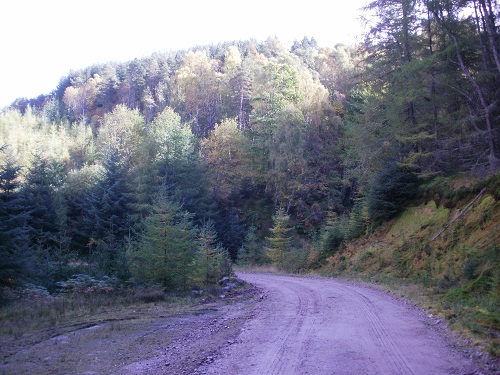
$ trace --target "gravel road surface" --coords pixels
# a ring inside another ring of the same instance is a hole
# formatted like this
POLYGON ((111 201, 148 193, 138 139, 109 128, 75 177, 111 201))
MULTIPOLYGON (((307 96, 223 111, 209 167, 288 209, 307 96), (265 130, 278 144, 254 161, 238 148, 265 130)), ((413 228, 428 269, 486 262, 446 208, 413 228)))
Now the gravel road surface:
POLYGON ((126 307, 115 306, 83 317, 81 322, 78 317, 52 325, 29 329, 18 335, 0 335, 0 374, 75 375, 253 375, 295 375, 299 374, 326 375, 343 374, 362 375, 411 374, 496 375, 500 366, 475 349, 456 344, 453 336, 447 331, 445 323, 430 317, 422 310, 379 289, 346 281, 325 278, 242 273, 240 277, 252 284, 208 298, 199 298, 184 306, 162 302, 126 307))
POLYGON ((258 287, 262 294, 263 301, 258 305, 255 316, 243 325, 241 333, 232 345, 225 347, 214 362, 198 369, 197 373, 208 374, 260 375, 327 374, 479 374, 471 360, 452 346, 451 341, 436 328, 436 320, 430 318, 421 310, 409 303, 393 297, 383 291, 340 280, 321 278, 241 273, 240 277, 258 287))

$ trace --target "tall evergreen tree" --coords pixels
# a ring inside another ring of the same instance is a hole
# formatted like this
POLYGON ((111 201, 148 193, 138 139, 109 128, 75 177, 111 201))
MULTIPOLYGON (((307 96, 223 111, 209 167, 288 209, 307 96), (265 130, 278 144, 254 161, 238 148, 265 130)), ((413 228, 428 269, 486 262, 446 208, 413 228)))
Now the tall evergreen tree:
MULTIPOLYGON (((287 122, 283 119, 291 114, 289 109, 294 107, 299 102, 301 95, 297 69, 290 64, 273 61, 264 66, 254 80, 254 86, 252 102, 251 129, 248 133, 251 143, 249 156, 256 172, 256 184, 264 186, 267 193, 274 194, 275 201, 279 200, 277 192, 281 188, 272 183, 272 171, 271 150, 273 149, 275 156, 279 154, 281 140, 277 140, 286 133, 287 122), (280 137, 275 137, 279 133, 280 137)), ((298 116, 293 116, 295 125, 298 116)), ((295 130, 299 129, 295 126, 291 127, 295 130)))
POLYGON ((401 168, 395 163, 390 163, 377 176, 371 188, 367 198, 368 210, 369 215, 374 225, 378 225, 392 218, 404 209, 406 203, 415 197, 417 189, 418 179, 413 173, 401 168))
POLYGON ((242 264, 259 265, 263 264, 266 260, 266 256, 264 247, 261 242, 256 233, 257 229, 255 226, 251 226, 248 230, 243 243, 241 247, 238 252, 238 264, 242 264))
POLYGON ((89 245, 91 259, 96 260, 103 272, 116 272, 117 261, 122 255, 124 239, 130 234, 131 229, 128 206, 130 197, 127 182, 128 170, 120 158, 119 152, 116 148, 112 148, 103 162, 102 171, 96 184, 90 192, 87 198, 88 209, 84 219, 90 234, 89 245))
POLYGON ((286 269, 290 261, 290 253, 292 242, 290 223, 290 218, 283 208, 279 207, 276 211, 273 217, 274 226, 270 229, 271 235, 266 238, 267 242, 267 254, 270 260, 281 269, 286 269))
POLYGON ((427 172, 432 164, 431 143, 433 139, 432 128, 426 117, 426 98, 430 96, 430 87, 427 83, 428 79, 422 65, 423 52, 425 48, 424 40, 421 36, 422 12, 420 0, 377 0, 370 3, 366 8, 374 14, 376 22, 367 36, 366 45, 370 54, 370 67, 373 87, 377 92, 381 93, 378 114, 383 116, 377 120, 387 125, 393 138, 389 141, 399 145, 401 161, 416 170, 427 172))
POLYGON ((71 243, 70 247, 81 257, 86 258, 89 254, 89 250, 91 246, 94 223, 92 211, 95 197, 95 187, 97 184, 100 171, 99 166, 86 166, 78 170, 71 171, 68 175, 64 189, 64 196, 66 203, 67 216, 71 237, 71 243))
POLYGON ((286 205, 286 211, 289 212, 290 208, 296 205, 298 199, 300 199, 305 183, 304 179, 305 167, 305 132, 306 124, 301 111, 292 105, 286 105, 281 111, 275 120, 276 127, 268 140, 269 164, 268 171, 266 177, 267 187, 268 191, 272 193, 276 204, 286 205))
POLYGON ((203 218, 207 219, 213 216, 214 203, 209 194, 206 170, 200 159, 200 155, 197 151, 198 143, 188 126, 181 123, 180 117, 171 108, 167 108, 152 121, 150 132, 155 144, 155 151, 154 159, 158 169, 159 183, 164 193, 183 203, 183 209, 194 214, 197 221, 203 218))
POLYGON ((29 232, 27 224, 29 213, 20 193, 20 177, 21 167, 16 165, 15 159, 8 151, 5 145, 0 150, 1 161, 0 168, 0 286, 12 286, 22 278, 26 274, 29 255, 29 232))
POLYGON ((475 132, 474 138, 469 137, 469 141, 473 139, 479 139, 479 142, 472 142, 471 147, 464 148, 471 154, 475 154, 475 164, 485 164, 490 172, 494 172, 500 168, 500 129, 496 120, 500 113, 500 108, 498 104, 500 73, 500 37, 498 33, 497 16, 491 2, 487 0, 458 2, 449 0, 445 1, 429 1, 425 2, 436 23, 445 33, 449 39, 448 47, 453 50, 454 57, 460 70, 460 76, 466 79, 467 87, 459 92, 466 104, 470 114, 470 123, 475 132), (475 9, 475 16, 465 18, 461 16, 463 12, 470 9, 475 9))
POLYGON ((196 279, 199 251, 197 247, 196 234, 192 225, 190 215, 181 210, 180 206, 161 195, 154 206, 153 213, 146 218, 144 232, 140 237, 137 246, 133 247, 126 252, 132 274, 138 281, 160 283, 168 289, 186 289, 196 279))
POLYGON ((29 218, 27 223, 30 227, 31 245, 41 251, 49 251, 55 244, 54 237, 58 230, 58 206, 59 201, 56 195, 60 193, 60 188, 62 187, 64 176, 63 166, 56 161, 50 160, 39 153, 33 155, 32 165, 28 169, 22 191, 29 213, 29 218))
POLYGON ((222 277, 227 276, 231 273, 231 262, 227 250, 223 248, 217 240, 217 233, 215 230, 214 223, 210 220, 202 225, 199 231, 198 238, 200 246, 201 257, 200 258, 202 278, 203 283, 215 285, 222 277))
POLYGON ((230 256, 233 261, 236 261, 238 252, 242 245, 245 235, 245 227, 241 213, 237 210, 236 205, 232 207, 220 207, 215 219, 214 220, 216 229, 218 234, 218 238, 224 248, 227 249, 230 256))

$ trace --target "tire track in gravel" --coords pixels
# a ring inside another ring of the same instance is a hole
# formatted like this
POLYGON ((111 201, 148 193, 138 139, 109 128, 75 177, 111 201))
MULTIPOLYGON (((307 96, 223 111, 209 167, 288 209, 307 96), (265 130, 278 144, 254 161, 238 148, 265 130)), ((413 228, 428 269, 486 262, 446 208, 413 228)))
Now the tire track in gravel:
POLYGON ((373 336, 374 341, 378 344, 381 354, 387 362, 387 372, 407 375, 408 374, 413 374, 411 367, 408 362, 408 358, 414 357, 411 352, 403 341, 399 340, 397 332, 394 331, 385 317, 381 315, 379 310, 376 304, 356 289, 347 287, 339 287, 353 296, 358 299, 360 308, 370 326, 370 330, 373 336))
POLYGON ((294 313, 289 315, 286 322, 281 325, 283 332, 277 336, 278 338, 267 352, 266 357, 262 363, 266 366, 259 372, 266 375, 284 373, 290 374, 298 369, 300 362, 300 354, 305 338, 310 330, 310 325, 305 323, 309 316, 309 311, 312 305, 317 307, 317 300, 313 298, 314 294, 308 294, 302 286, 291 284, 290 289, 294 294, 293 298, 296 298, 296 305, 294 313), (281 360, 285 356, 289 357, 288 361, 281 360), (296 342, 302 343, 297 347, 296 342))
POLYGON ((265 297, 258 304, 253 318, 246 322, 234 343, 223 350, 212 364, 200 367, 197 374, 236 374, 241 375, 264 374, 268 375, 323 374, 476 374, 472 361, 451 347, 448 340, 429 324, 428 318, 421 310, 382 291, 350 282, 333 279, 262 274, 243 274, 239 276, 255 285, 265 297))

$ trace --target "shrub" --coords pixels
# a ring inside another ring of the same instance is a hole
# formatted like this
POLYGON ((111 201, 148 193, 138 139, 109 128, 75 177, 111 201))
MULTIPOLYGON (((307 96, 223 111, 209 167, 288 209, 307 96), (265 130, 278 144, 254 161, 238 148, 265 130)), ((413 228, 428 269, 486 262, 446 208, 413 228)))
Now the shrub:
POLYGON ((105 276, 99 280, 85 274, 79 274, 71 276, 71 278, 65 281, 61 281, 56 283, 59 293, 76 293, 91 294, 95 293, 102 294, 106 294, 115 291, 117 284, 118 283, 116 279, 105 276))

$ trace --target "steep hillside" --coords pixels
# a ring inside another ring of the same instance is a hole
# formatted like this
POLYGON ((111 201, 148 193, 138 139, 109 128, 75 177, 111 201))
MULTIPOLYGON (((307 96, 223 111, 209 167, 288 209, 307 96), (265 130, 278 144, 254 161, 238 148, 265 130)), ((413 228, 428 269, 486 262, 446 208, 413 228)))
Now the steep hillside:
POLYGON ((480 342, 484 342, 493 355, 498 356, 500 352, 500 201, 500 174, 485 181, 475 181, 469 178, 439 179, 421 187, 421 198, 396 218, 356 241, 347 242, 333 255, 329 257, 323 271, 339 275, 367 277, 382 283, 413 299, 439 318, 446 318, 455 330, 480 342))

